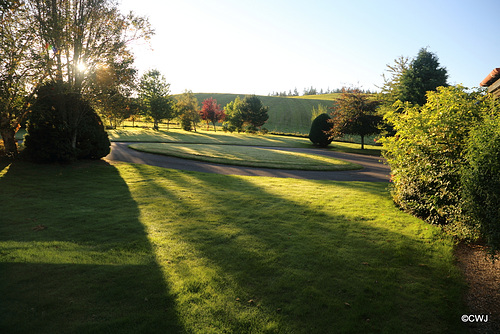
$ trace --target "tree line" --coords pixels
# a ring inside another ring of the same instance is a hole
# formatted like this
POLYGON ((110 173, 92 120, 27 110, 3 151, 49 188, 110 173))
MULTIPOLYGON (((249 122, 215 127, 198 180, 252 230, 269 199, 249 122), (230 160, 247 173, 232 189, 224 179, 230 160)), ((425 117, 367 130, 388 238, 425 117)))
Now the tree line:
MULTIPOLYGON (((354 88, 347 88, 347 87, 332 89, 328 88, 325 90, 321 88, 320 90, 316 89, 316 88, 312 86, 304 89, 302 93, 302 96, 314 95, 318 95, 338 93, 342 93, 346 91, 351 92, 358 91, 364 94, 373 94, 376 93, 368 89, 354 88)), ((293 96, 300 96, 300 95, 296 87, 293 91, 291 90, 287 91, 275 92, 274 91, 268 94, 268 96, 278 96, 282 97, 293 96)))

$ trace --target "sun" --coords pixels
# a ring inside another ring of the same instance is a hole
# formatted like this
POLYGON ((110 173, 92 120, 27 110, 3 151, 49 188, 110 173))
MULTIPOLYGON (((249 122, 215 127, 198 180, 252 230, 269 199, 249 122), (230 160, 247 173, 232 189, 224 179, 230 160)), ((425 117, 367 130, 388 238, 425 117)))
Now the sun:
POLYGON ((86 64, 82 62, 79 62, 76 67, 77 67, 77 70, 81 72, 85 72, 87 68, 86 64))

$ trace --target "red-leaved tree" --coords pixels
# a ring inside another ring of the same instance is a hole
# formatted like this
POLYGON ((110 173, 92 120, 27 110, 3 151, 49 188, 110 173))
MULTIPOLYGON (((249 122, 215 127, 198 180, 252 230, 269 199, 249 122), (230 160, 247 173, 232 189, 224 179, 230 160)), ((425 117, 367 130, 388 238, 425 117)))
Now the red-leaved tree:
POLYGON ((225 117, 225 113, 221 106, 217 104, 216 100, 212 98, 208 98, 203 101, 202 106, 200 113, 201 118, 207 122, 207 130, 210 122, 212 122, 215 132, 216 130, 215 124, 220 121, 223 121, 225 117))

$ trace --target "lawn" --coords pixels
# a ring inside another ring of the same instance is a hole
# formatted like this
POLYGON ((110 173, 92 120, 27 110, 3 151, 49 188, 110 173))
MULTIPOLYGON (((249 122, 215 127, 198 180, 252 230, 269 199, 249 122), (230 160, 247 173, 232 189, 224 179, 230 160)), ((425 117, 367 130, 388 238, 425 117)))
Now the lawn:
POLYGON ((312 147, 311 142, 306 138, 271 135, 263 135, 240 133, 232 133, 220 131, 215 132, 213 131, 199 130, 196 132, 190 132, 178 129, 156 131, 147 129, 136 128, 126 129, 108 130, 108 134, 111 141, 130 142, 158 142, 181 143, 213 144, 224 145, 237 145, 260 146, 283 147, 312 147))
POLYGON ((140 143, 131 145, 131 148, 140 151, 171 156, 216 163, 253 167, 291 169, 294 170, 314 170, 333 171, 361 169, 362 166, 326 156, 264 148, 233 145, 188 144, 164 143, 140 143))
MULTIPOLYGON (((308 138, 287 136, 250 134, 242 133, 232 133, 220 131, 215 132, 213 131, 199 130, 196 132, 189 132, 179 129, 175 129, 155 131, 149 129, 137 128, 127 128, 125 129, 108 130, 108 134, 111 141, 123 142, 174 143, 189 143, 206 144, 229 145, 282 147, 315 148, 308 138)), ((382 147, 374 145, 365 145, 365 150, 360 150, 360 145, 355 143, 334 141, 330 145, 330 149, 343 152, 373 155, 380 156, 382 147)))
POLYGON ((433 227, 395 208, 383 183, 341 182, 216 175, 121 163, 113 165, 101 162, 81 162, 70 166, 32 164, 21 162, 0 165, 0 296, 0 333, 298 333, 466 333, 460 317, 465 312, 461 294, 465 288, 461 274, 454 264, 452 241, 433 227))

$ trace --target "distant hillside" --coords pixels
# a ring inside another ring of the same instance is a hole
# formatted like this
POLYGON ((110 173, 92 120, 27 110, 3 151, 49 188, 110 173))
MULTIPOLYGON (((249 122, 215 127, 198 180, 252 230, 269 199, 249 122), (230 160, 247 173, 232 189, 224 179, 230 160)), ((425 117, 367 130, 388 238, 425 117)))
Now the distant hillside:
MULTIPOLYGON (((307 98, 299 97, 290 98, 286 97, 259 96, 263 104, 269 107, 269 119, 264 126, 270 131, 307 134, 309 133, 311 122, 312 109, 321 104, 330 107, 333 99, 332 94, 325 95, 307 96, 307 98)), ((242 99, 246 94, 231 94, 209 93, 197 93, 195 94, 200 104, 206 99, 212 97, 223 107, 233 100, 239 95, 242 99)))

